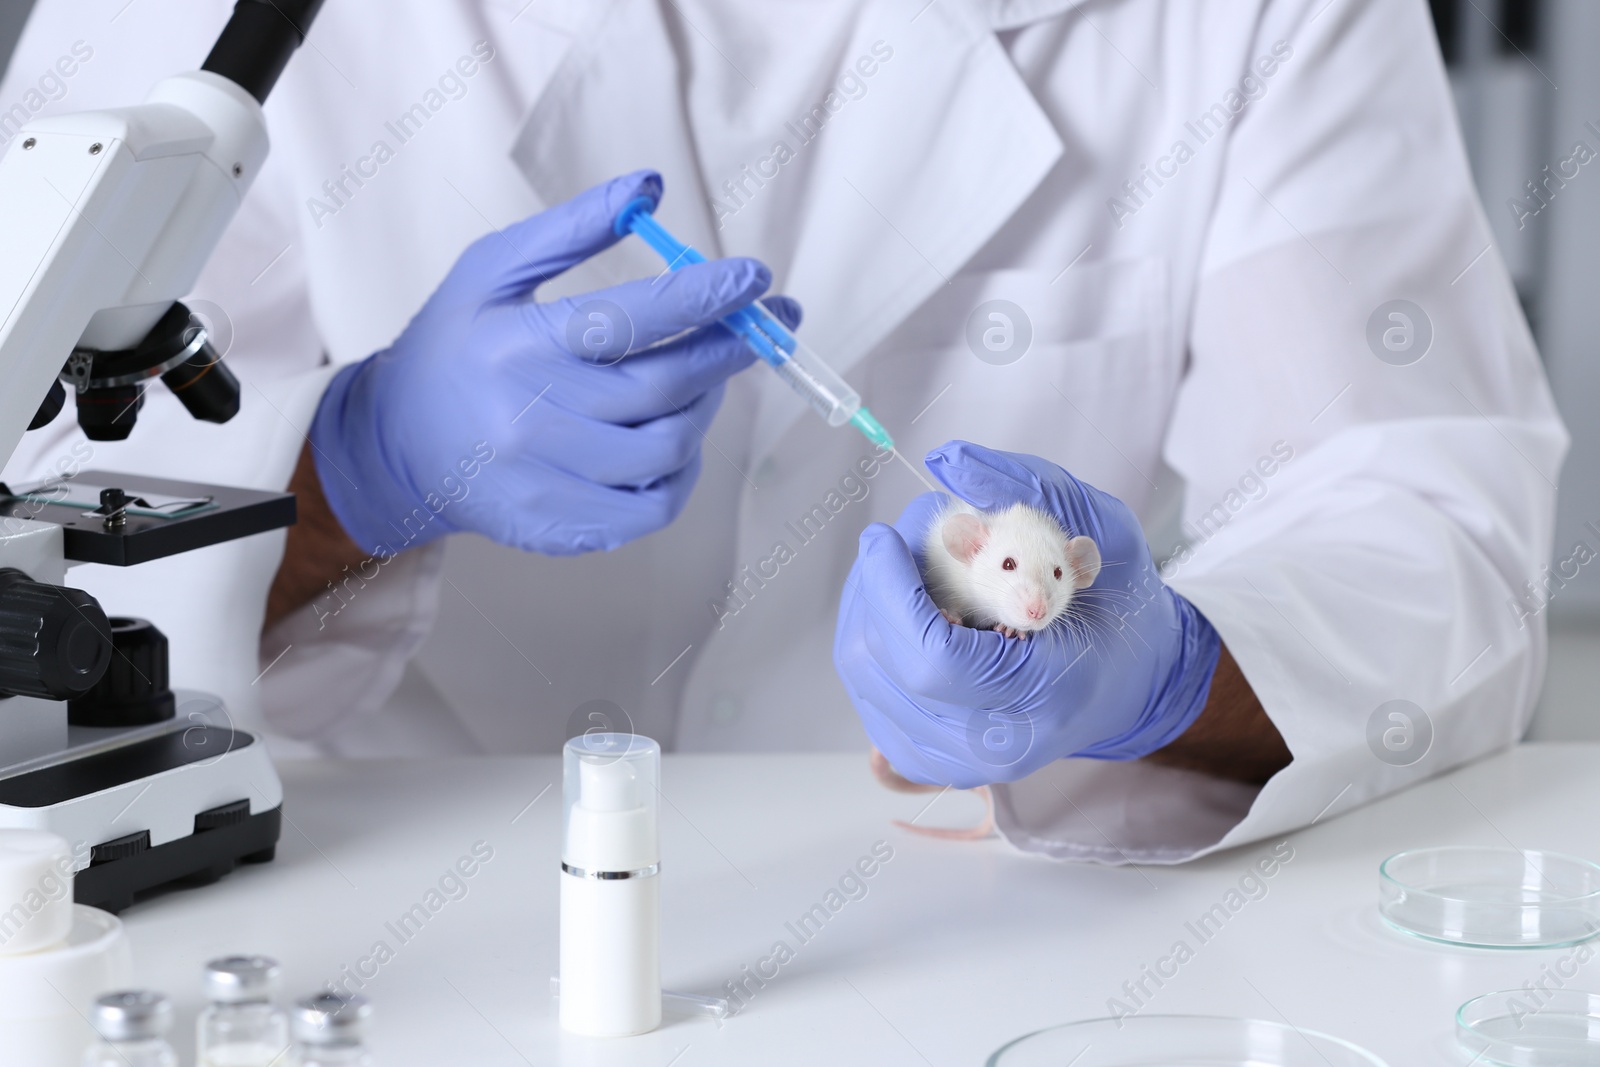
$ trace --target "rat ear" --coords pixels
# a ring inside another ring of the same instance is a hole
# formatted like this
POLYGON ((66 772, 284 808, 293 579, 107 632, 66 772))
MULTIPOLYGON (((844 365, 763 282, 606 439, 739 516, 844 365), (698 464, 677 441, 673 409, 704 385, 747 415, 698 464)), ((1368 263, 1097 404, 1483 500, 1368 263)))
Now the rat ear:
POLYGON ((989 535, 989 528, 978 516, 965 512, 957 512, 948 516, 942 526, 941 536, 944 546, 954 558, 963 563, 970 563, 987 542, 989 535))
POLYGON ((1075 589, 1087 588, 1095 581, 1101 569, 1102 561, 1097 545, 1093 539, 1085 536, 1070 538, 1066 547, 1066 558, 1073 571, 1073 584, 1075 589))

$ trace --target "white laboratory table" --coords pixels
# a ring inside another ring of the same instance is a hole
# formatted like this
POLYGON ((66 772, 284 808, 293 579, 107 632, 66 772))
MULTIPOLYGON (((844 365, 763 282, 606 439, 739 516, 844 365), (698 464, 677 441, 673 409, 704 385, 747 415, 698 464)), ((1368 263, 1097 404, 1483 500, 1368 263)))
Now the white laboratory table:
MULTIPOLYGON (((915 815, 928 798, 887 793, 868 778, 865 755, 667 756, 664 763, 663 966, 667 987, 712 993, 769 957, 780 939, 795 951, 729 1021, 670 1018, 652 1035, 602 1042, 560 1033, 548 984, 556 965, 560 771, 557 757, 285 764, 285 832, 275 863, 242 869, 216 885, 162 896, 126 911, 139 981, 176 997, 185 1041, 200 1003, 197 971, 206 958, 235 951, 265 952, 283 960, 290 988, 305 991, 356 974, 375 1007, 376 1047, 382 1067, 454 1065, 978 1065, 1007 1040, 1053 1023, 1107 1015, 1107 1001, 1184 939, 1195 952, 1148 1002, 1147 1012, 1247 1015, 1333 1033, 1371 1049, 1393 1066, 1463 1063, 1452 1038, 1453 1009, 1474 994, 1519 986, 1567 950, 1500 952, 1455 949, 1411 939, 1383 926, 1375 913, 1377 863, 1409 845, 1468 843, 1549 848, 1600 859, 1600 745, 1523 746, 1288 837, 1294 857, 1205 944, 1185 926, 1220 901, 1274 841, 1175 867, 1112 868, 1054 863, 1017 853, 1003 843, 921 839, 889 825, 915 815), (893 850, 859 892, 803 943, 788 926, 820 902, 879 841, 893 850), (493 856, 447 898, 426 895, 477 844, 493 856), (438 910, 398 938, 398 918, 432 902, 438 910)), ((921 821, 959 822, 973 814, 974 798, 949 793, 921 821)), ((1588 962, 1571 986, 1600 989, 1600 962, 1588 962)))

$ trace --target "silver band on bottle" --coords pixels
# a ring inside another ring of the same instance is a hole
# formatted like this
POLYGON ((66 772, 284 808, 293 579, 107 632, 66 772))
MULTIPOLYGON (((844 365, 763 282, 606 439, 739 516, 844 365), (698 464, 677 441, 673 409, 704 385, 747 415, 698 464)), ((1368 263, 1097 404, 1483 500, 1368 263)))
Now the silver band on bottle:
POLYGON ((599 880, 619 880, 651 876, 658 874, 660 866, 659 862, 642 868, 624 871, 593 871, 573 866, 563 861, 560 866, 564 873, 580 878, 599 880))

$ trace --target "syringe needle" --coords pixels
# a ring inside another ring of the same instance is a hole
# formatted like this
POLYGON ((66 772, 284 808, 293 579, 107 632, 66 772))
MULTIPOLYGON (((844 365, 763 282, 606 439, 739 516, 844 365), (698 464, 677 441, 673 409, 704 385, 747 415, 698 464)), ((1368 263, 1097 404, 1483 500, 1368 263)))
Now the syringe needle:
POLYGON ((908 459, 897 449, 892 450, 895 458, 899 460, 932 492, 942 492, 942 490, 928 479, 919 468, 908 459))

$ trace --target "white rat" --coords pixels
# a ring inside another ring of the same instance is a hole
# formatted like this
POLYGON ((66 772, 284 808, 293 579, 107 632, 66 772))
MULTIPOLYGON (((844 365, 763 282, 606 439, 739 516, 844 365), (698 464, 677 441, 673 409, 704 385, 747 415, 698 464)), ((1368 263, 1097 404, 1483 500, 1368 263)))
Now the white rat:
POLYGON ((1070 536, 1053 516, 1023 503, 994 511, 980 511, 959 500, 952 500, 933 521, 925 541, 924 577, 928 593, 950 623, 981 629, 992 629, 1015 639, 1044 629, 1066 616, 1078 591, 1091 585, 1101 570, 1101 556, 1094 540, 1085 536, 1070 536))
MULTIPOLYGON (((1043 630, 1068 615, 1079 591, 1089 587, 1101 571, 1102 559, 1093 538, 1069 535, 1054 517, 1022 503, 992 512, 980 511, 958 500, 951 500, 932 522, 925 538, 923 575, 927 592, 950 623, 997 631, 1010 638, 1021 638, 1043 630)), ((923 835, 952 839, 981 839, 994 833, 994 797, 988 785, 973 790, 986 802, 987 817, 971 828, 931 828, 898 821, 894 825, 923 835)), ((874 749, 871 754, 871 772, 880 783, 900 793, 942 792, 942 786, 915 784, 896 772, 883 755, 874 749)))

